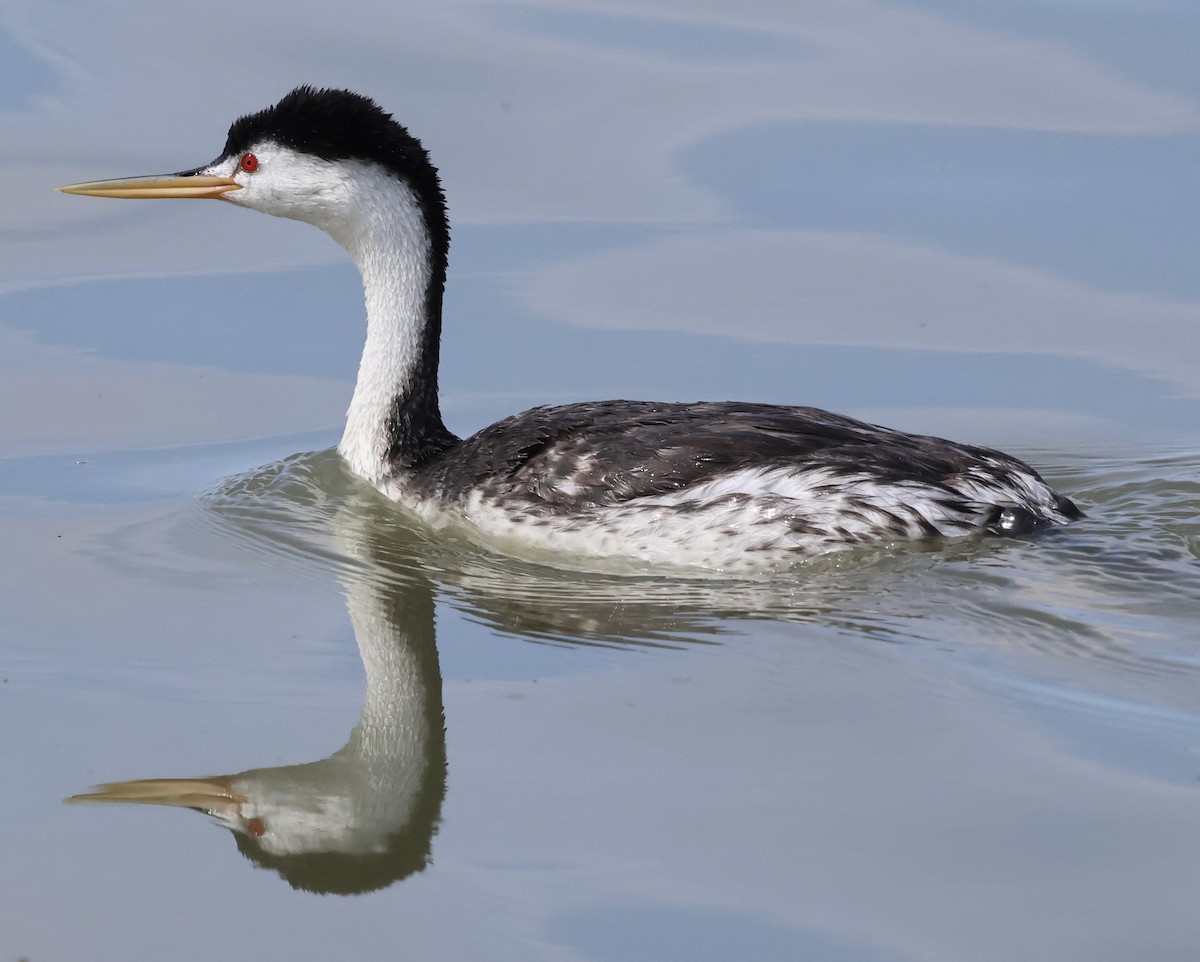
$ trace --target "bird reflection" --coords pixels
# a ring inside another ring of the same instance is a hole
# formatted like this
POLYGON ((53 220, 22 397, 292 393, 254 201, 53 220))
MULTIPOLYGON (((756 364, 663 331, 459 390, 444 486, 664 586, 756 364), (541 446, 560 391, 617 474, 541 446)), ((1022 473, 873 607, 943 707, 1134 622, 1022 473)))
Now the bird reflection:
MULTIPOLYGON (((441 676, 436 643, 435 600, 441 598, 493 632, 551 644, 672 647, 710 643, 737 629, 738 618, 837 621, 840 611, 855 611, 853 631, 872 633, 869 610, 837 601, 843 578, 835 560, 807 569, 804 581, 673 578, 657 572, 564 572, 537 563, 496 556, 451 531, 434 531, 411 518, 349 474, 334 451, 293 457, 228 481, 209 493, 183 535, 188 551, 208 543, 226 562, 232 549, 241 562, 333 570, 341 582, 367 681, 361 717, 341 750, 319 761, 199 778, 165 778, 112 782, 66 800, 73 803, 137 803, 184 807, 207 813, 232 832, 239 850, 257 865, 274 870, 295 888, 326 893, 358 893, 385 887, 427 866, 445 792, 447 767, 441 676)), ((870 588, 878 596, 887 586, 877 577, 870 588)), ((854 570, 861 573, 868 563, 860 554, 854 570)), ((892 577, 904 580, 891 559, 892 577)), ((906 555, 917 565, 921 552, 906 555)))
POLYGON ((333 536, 348 562, 342 570, 348 609, 366 677, 366 691, 360 719, 343 747, 323 760, 200 778, 160 778, 109 783, 66 800, 73 803, 108 802, 153 804, 189 808, 208 813, 233 833, 239 851, 257 865, 275 870, 295 888, 316 892, 350 894, 382 888, 423 869, 427 865, 445 791, 446 764, 442 685, 435 638, 434 586, 411 565, 391 564, 380 578, 381 539, 373 536, 370 521, 347 505, 338 512, 333 536))

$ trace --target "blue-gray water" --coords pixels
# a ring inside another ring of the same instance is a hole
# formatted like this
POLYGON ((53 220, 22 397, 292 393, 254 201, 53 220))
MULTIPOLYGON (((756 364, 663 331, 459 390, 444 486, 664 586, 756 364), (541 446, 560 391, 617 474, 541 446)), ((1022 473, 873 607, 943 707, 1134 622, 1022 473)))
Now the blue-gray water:
POLYGON ((753 3, 345 5, 209 4, 202 19, 127 0, 98 15, 40 4, 0 16, 0 155, 7 195, 0 221, 0 752, 8 778, 0 812, 0 959, 412 958, 509 960, 1194 960, 1200 934, 1193 903, 1200 879, 1200 645, 1200 388, 1195 11, 1173 3, 753 3), (735 398, 816 404, 897 426, 1000 446, 1029 460, 1089 512, 1085 522, 1045 537, 852 554, 763 579, 585 575, 508 560, 415 524, 346 474, 334 453, 363 334, 358 279, 337 246, 309 228, 211 204, 133 204, 61 197, 55 183, 193 167, 219 152, 228 122, 306 80, 372 94, 424 139, 443 171, 455 226, 442 372, 447 420, 461 434, 530 404, 598 397, 735 398), (179 806, 61 804, 99 783, 188 778, 109 791, 174 793, 182 805, 213 784, 244 799, 226 828, 179 806))

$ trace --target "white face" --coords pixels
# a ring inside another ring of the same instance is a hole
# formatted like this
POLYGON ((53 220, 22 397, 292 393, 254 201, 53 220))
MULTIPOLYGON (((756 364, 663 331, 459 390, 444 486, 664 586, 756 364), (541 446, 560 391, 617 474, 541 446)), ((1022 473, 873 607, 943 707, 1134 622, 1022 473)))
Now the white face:
POLYGON ((274 215, 307 222, 325 231, 356 257, 373 248, 394 247, 398 244, 421 251, 422 263, 427 254, 424 222, 416 197, 409 188, 376 164, 357 160, 329 161, 264 140, 233 157, 223 157, 198 173, 234 178, 242 187, 220 195, 224 201, 274 215))
POLYGON ((233 177, 243 189, 230 191, 221 197, 225 201, 274 215, 308 222, 336 236, 349 226, 348 219, 354 219, 355 199, 355 168, 363 166, 348 161, 331 162, 270 142, 261 142, 236 156, 222 158, 199 173, 233 177))

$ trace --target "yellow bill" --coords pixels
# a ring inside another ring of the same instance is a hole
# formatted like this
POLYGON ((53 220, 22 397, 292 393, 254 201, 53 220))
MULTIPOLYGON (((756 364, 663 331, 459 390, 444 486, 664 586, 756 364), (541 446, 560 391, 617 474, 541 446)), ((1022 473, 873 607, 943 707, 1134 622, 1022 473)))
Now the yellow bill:
POLYGON ((209 812, 234 811, 246 801, 245 797, 233 789, 227 778, 221 776, 204 779, 145 779, 97 785, 90 792, 70 796, 63 801, 70 803, 107 803, 148 804, 191 808, 209 812))
POLYGON ((58 187, 59 192, 90 196, 137 199, 180 198, 214 199, 241 187, 232 177, 186 173, 122 178, 81 183, 58 187))

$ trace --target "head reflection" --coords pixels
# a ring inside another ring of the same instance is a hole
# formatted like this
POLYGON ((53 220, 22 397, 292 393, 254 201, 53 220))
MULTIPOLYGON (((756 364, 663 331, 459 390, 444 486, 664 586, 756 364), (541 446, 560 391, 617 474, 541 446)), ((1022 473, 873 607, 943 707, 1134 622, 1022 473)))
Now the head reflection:
POLYGON ((365 671, 366 689, 361 715, 342 749, 321 760, 209 777, 133 780, 102 785, 66 801, 136 803, 183 807, 207 813, 232 832, 239 851, 259 867, 272 869, 297 889, 323 893, 355 894, 382 888, 423 869, 428 863, 445 791, 446 766, 442 687, 435 637, 434 588, 408 556, 390 546, 387 526, 372 525, 370 515, 347 502, 331 517, 333 546, 346 562, 340 567, 350 618, 365 671))

